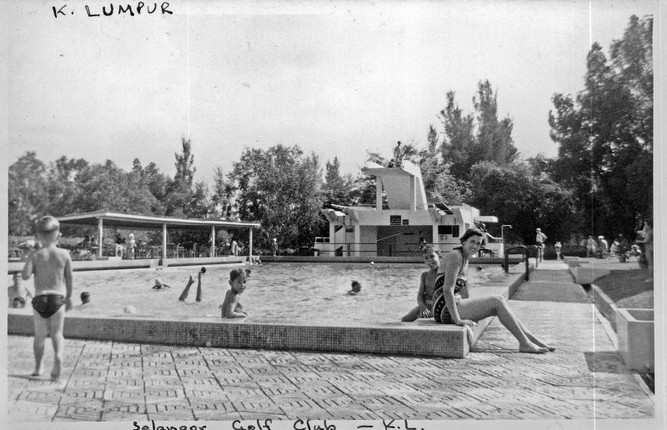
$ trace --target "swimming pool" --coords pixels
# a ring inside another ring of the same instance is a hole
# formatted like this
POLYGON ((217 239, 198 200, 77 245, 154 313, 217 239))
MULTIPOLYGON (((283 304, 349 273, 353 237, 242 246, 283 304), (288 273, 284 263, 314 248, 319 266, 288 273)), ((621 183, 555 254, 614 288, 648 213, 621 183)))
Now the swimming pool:
MULTIPOLYGON (((394 324, 415 305, 420 275, 425 269, 424 265, 400 263, 396 264, 340 263, 332 264, 310 263, 266 263, 247 267, 253 271, 240 301, 251 317, 234 322, 315 325, 343 325, 394 324), (363 284, 361 293, 355 296, 347 295, 353 279, 363 284)), ((202 277, 203 297, 201 302, 196 302, 196 281, 184 303, 178 300, 191 273, 196 274, 199 267, 113 270, 74 272, 74 313, 82 316, 182 320, 200 320, 221 321, 219 307, 227 290, 230 266, 211 265, 202 277), (91 303, 82 306, 79 297, 84 290, 90 293, 91 303), (157 290, 152 288, 157 277, 172 288, 157 290), (137 312, 129 315, 123 311, 129 304, 135 307, 137 312)), ((472 288, 496 285, 508 276, 499 265, 470 265, 469 279, 472 288)), ((521 267, 510 266, 510 274, 520 273, 521 267)), ((27 307, 17 312, 32 313, 31 308, 27 307)), ((26 283, 32 290, 32 279, 26 283)))

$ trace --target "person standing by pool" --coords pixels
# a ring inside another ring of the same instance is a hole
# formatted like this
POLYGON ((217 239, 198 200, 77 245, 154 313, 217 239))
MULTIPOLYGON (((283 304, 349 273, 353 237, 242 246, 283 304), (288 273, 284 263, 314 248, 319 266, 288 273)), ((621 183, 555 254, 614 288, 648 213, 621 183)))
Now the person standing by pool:
POLYGON ((34 276, 34 284, 35 292, 32 304, 34 311, 34 353, 36 365, 31 376, 41 376, 43 372, 42 365, 46 337, 50 335, 55 355, 51 376, 52 381, 58 381, 61 375, 64 350, 64 339, 63 332, 65 313, 73 308, 71 298, 73 291, 72 261, 69 252, 56 246, 58 240, 60 236, 59 223, 53 216, 44 216, 36 222, 36 236, 42 248, 30 253, 22 271, 22 279, 27 280, 34 276))
POLYGON ((596 243, 592 236, 590 235, 589 235, 587 240, 586 241, 586 257, 589 258, 592 256, 595 257, 596 255, 596 243))
POLYGON ((137 245, 136 242, 135 238, 133 233, 130 233, 128 237, 127 248, 127 257, 131 259, 135 259, 135 253, 137 245))
POLYGON ((535 243, 538 248, 538 252, 540 261, 542 261, 545 244, 547 237, 541 230, 540 228, 536 228, 536 232, 535 243))
POLYGON ((230 290, 227 291, 222 305, 221 306, 221 318, 244 318, 250 316, 243 310, 243 306, 240 302, 240 295, 245 291, 247 279, 251 272, 249 269, 238 268, 231 271, 229 280, 230 290))
POLYGON ((639 233, 641 233, 643 237, 642 239, 635 241, 640 244, 643 244, 645 256, 648 265, 649 277, 644 282, 653 282, 653 248, 654 250, 653 241, 653 235, 652 222, 649 220, 645 220, 643 228, 639 233))
POLYGON ((525 327, 510 308, 505 298, 501 296, 471 298, 467 297, 467 276, 469 259, 477 253, 481 245, 482 239, 482 232, 477 229, 468 229, 460 238, 462 246, 447 254, 444 258, 438 272, 444 274, 444 283, 441 290, 434 293, 434 304, 433 309, 434 317, 444 323, 452 323, 460 326, 473 327, 478 321, 488 317, 497 316, 499 321, 510 331, 519 342, 519 351, 527 353, 542 353, 555 350, 538 339, 525 327))
POLYGON ((275 256, 278 254, 278 250, 279 246, 278 245, 277 238, 273 238, 271 245, 272 255, 275 256))
POLYGON ((231 243, 231 255, 234 256, 238 256, 240 252, 241 249, 237 242, 235 238, 234 238, 231 243))

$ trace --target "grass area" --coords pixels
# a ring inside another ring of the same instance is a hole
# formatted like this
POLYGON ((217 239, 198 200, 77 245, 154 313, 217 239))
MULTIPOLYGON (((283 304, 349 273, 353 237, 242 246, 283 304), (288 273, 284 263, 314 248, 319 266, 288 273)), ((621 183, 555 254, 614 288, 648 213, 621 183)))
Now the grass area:
POLYGON ((618 308, 648 308, 652 309, 654 307, 653 286, 654 282, 645 282, 648 276, 647 270, 637 269, 631 270, 612 270, 610 274, 595 281, 595 285, 602 289, 609 298, 614 301, 618 308))

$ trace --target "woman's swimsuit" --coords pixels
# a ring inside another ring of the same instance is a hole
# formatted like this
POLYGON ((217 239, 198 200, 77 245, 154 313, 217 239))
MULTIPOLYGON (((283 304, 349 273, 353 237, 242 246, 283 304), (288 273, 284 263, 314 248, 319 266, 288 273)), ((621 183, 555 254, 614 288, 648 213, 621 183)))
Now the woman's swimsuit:
POLYGON ((50 317, 58 311, 65 303, 65 296, 58 294, 44 294, 35 296, 32 300, 33 309, 39 313, 41 317, 46 319, 50 317))
MULTIPOLYGON (((445 275, 443 274, 435 280, 435 291, 433 297, 433 304, 432 313, 437 323, 452 324, 453 320, 447 308, 444 296, 444 287, 445 275)), ((459 300, 462 298, 461 294, 462 290, 466 289, 467 283, 465 276, 465 268, 467 264, 466 259, 464 255, 464 262, 457 276, 454 289, 455 300, 459 300)))

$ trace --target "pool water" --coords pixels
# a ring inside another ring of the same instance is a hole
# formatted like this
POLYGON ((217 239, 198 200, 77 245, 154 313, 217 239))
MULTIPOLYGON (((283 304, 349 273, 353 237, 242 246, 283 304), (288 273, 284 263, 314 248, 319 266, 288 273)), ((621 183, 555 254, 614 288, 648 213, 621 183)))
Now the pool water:
MULTIPOLYGON (((420 274, 427 269, 423 264, 397 264, 339 263, 333 264, 311 263, 266 263, 247 267, 252 271, 240 300, 250 318, 232 320, 236 322, 314 325, 380 325, 397 323, 416 303, 420 274), (363 290, 357 295, 349 295, 352 280, 360 282, 363 290)), ((176 268, 108 270, 74 273, 74 313, 83 316, 188 320, 221 321, 219 307, 229 286, 229 274, 231 266, 207 266, 207 271, 202 277, 202 302, 196 302, 198 267, 176 268), (178 300, 191 273, 196 279, 185 302, 178 300), (81 306, 80 295, 83 290, 89 292, 92 301, 81 306), (156 278, 172 287, 160 290, 152 289, 156 278), (136 309, 136 313, 128 314, 123 311, 129 304, 136 309)), ((500 265, 475 266, 471 264, 468 278, 471 288, 497 284, 507 277, 500 265)), ((31 306, 18 312, 32 313, 31 306)), ((25 284, 32 290, 32 279, 25 284)))

